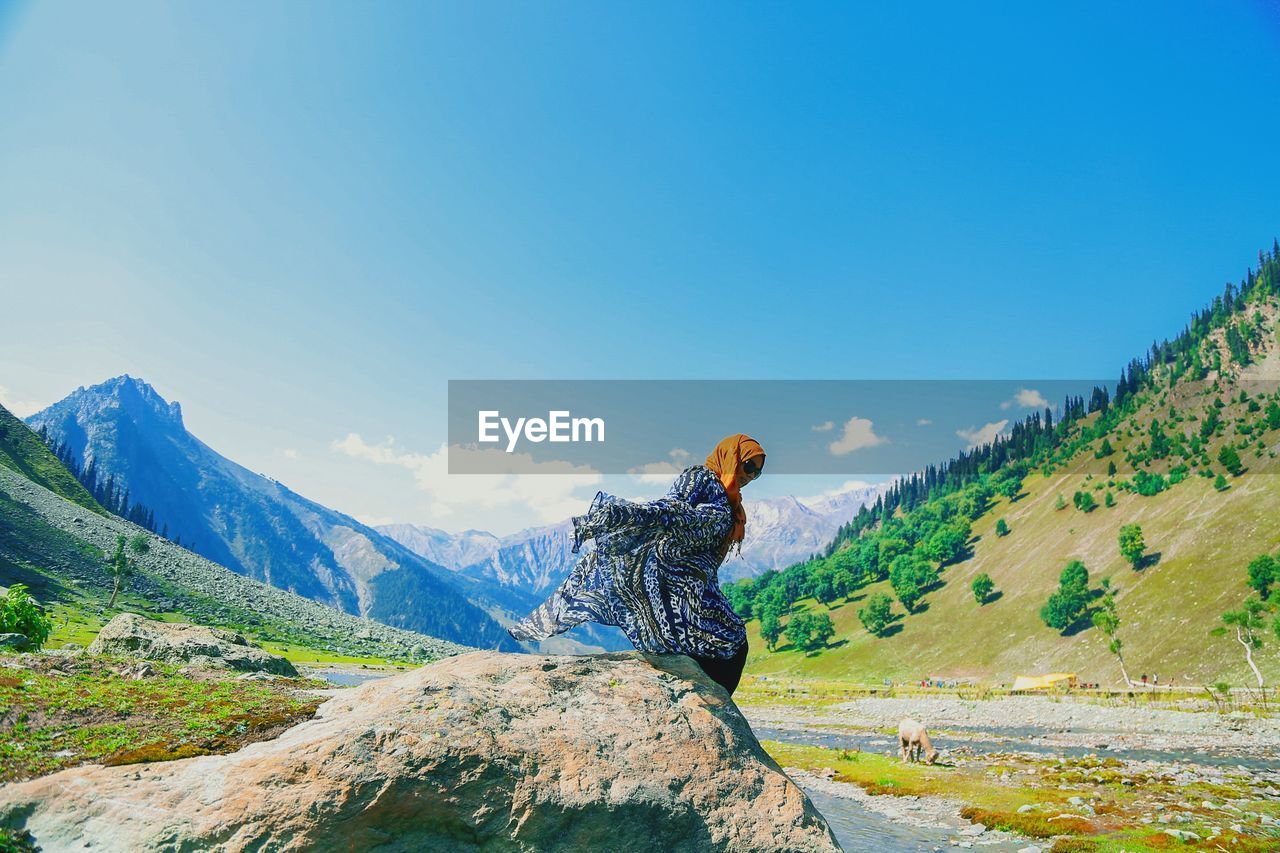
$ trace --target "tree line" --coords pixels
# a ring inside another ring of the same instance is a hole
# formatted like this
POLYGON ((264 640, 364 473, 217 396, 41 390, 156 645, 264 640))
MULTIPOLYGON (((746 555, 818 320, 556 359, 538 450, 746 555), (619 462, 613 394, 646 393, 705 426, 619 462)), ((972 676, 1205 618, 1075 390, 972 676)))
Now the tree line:
POLYGON ((86 489, 104 509, 116 516, 168 538, 167 524, 163 530, 157 530, 154 511, 140 502, 131 501, 128 488, 117 482, 114 472, 109 472, 103 477, 95 459, 91 457, 87 465, 82 465, 78 455, 65 440, 55 441, 49 433, 46 425, 41 425, 38 435, 55 456, 86 489))

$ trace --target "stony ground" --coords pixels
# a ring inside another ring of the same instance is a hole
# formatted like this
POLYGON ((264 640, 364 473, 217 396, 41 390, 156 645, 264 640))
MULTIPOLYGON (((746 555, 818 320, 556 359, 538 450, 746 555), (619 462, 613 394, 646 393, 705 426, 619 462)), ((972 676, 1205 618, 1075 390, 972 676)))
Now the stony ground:
POLYGON ((922 721, 933 731, 948 731, 956 736, 973 737, 986 734, 998 739, 1012 737, 1043 745, 1118 750, 1149 749, 1191 753, 1198 750, 1211 750, 1226 755, 1280 759, 1280 717, 1265 717, 1239 711, 1224 714, 1209 710, 1198 700, 1187 701, 1183 710, 1023 696, 986 700, 942 697, 867 698, 819 705, 789 703, 774 705, 740 702, 753 724, 808 728, 896 731, 899 720, 909 716, 922 721))
POLYGON ((739 705, 757 731, 782 732, 764 744, 775 758, 821 790, 851 799, 891 820, 918 826, 950 826, 953 844, 968 846, 1008 841, 997 830, 1045 851, 1207 849, 1260 851, 1280 848, 1280 721, 1250 713, 1215 713, 1185 701, 1182 710, 1037 697, 1011 697, 983 700, 944 696, 851 699, 844 701, 761 701, 748 690, 739 705), (904 765, 898 757, 893 732, 904 715, 926 722, 943 754, 936 766, 904 765))

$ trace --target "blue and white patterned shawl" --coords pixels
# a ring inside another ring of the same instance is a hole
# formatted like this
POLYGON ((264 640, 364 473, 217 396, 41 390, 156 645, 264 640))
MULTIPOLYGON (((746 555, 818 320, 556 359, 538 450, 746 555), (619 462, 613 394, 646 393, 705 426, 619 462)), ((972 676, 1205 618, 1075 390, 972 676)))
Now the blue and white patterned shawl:
POLYGON ((572 518, 575 536, 573 552, 577 554, 584 540, 593 539, 596 547, 586 552, 558 589, 528 616, 507 630, 517 640, 546 639, 585 621, 618 626, 638 650, 656 653, 674 653, 713 658, 731 658, 746 640, 745 627, 719 588, 718 569, 722 559, 721 546, 733 523, 729 499, 717 475, 702 465, 684 469, 663 498, 645 503, 636 503, 598 491, 586 515, 572 518))

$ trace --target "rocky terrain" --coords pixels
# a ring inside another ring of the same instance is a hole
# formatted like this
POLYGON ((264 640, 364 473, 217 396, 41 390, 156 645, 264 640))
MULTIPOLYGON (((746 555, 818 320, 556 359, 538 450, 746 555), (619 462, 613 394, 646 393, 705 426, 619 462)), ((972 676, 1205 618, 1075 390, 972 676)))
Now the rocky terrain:
POLYGON ((1186 698, 1159 708, 1150 700, 1015 696, 977 700, 951 695, 876 697, 830 701, 754 696, 749 688, 741 697, 743 709, 766 748, 807 791, 827 795, 821 808, 839 833, 853 821, 879 820, 910 829, 918 840, 962 846, 990 846, 1002 850, 1159 850, 1187 842, 1208 849, 1273 850, 1280 846, 1280 720, 1246 710, 1215 712, 1211 703, 1186 698), (896 723, 908 716, 925 722, 941 755, 936 765, 903 764, 898 754, 896 723))
POLYGON ((86 651, 92 655, 128 656, 177 664, 231 669, 243 672, 263 672, 289 677, 299 677, 298 671, 286 658, 267 653, 251 644, 242 636, 234 632, 192 624, 159 622, 131 613, 125 613, 117 616, 103 628, 86 651))
POLYGON ((755 725, 786 728, 892 730, 904 716, 927 721, 932 728, 952 730, 958 736, 977 737, 983 733, 997 739, 1015 733, 1019 740, 1033 739, 1044 746, 1081 747, 1103 750, 1137 749, 1179 751, 1208 748, 1225 755, 1280 758, 1280 719, 1238 712, 1226 714, 1212 713, 1200 707, 1204 703, 1190 702, 1185 710, 1027 696, 1005 697, 987 700, 968 700, 953 696, 930 697, 866 698, 801 709, 779 705, 744 705, 744 710, 755 725))
POLYGON ((378 849, 616 849, 664 851, 747 850, 827 851, 840 849, 821 814, 762 748, 736 706, 689 658, 618 653, 584 657, 515 655, 476 651, 342 692, 319 707, 315 718, 237 752, 134 766, 82 766, 0 789, 0 826, 29 836, 46 850, 81 848, 127 851, 147 849, 253 850, 378 849))
MULTIPOLYGON (((147 534, 151 547, 147 554, 135 558, 142 571, 129 581, 130 587, 142 593, 160 610, 181 610, 197 622, 217 624, 243 613, 252 614, 267 624, 277 624, 290 633, 317 639, 320 647, 335 652, 397 658, 435 659, 469 650, 464 646, 346 614, 297 595, 242 576, 118 518, 98 515, 66 500, 6 468, 0 467, 0 492, 27 506, 49 525, 70 535, 74 540, 88 543, 109 554, 117 535, 147 534)), ((53 556, 45 567, 70 583, 91 586, 109 585, 106 569, 92 562, 94 569, 86 569, 83 555, 53 556)))

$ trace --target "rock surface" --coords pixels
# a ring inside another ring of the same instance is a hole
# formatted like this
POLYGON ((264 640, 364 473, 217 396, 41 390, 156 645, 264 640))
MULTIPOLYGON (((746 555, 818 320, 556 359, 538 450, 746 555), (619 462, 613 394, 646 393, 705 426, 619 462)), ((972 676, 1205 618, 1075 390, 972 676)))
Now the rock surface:
POLYGON ((104 626, 88 649, 88 653, 132 657, 169 663, 232 669, 245 672, 265 672, 294 677, 300 674, 287 659, 269 653, 251 644, 240 634, 227 630, 185 623, 169 623, 148 619, 133 613, 121 613, 104 626))
POLYGON ((31 645, 30 641, 25 635, 18 633, 0 633, 0 650, 8 650, 23 651, 28 649, 31 645))
POLYGON ((733 702, 688 657, 621 653, 585 656, 536 656, 473 652, 343 692, 320 707, 315 718, 233 754, 123 767, 85 766, 0 789, 0 825, 29 831, 45 850, 79 849, 90 842, 95 850, 457 850, 625 849, 631 851, 757 850, 838 851, 834 835, 809 799, 762 749, 733 702))

